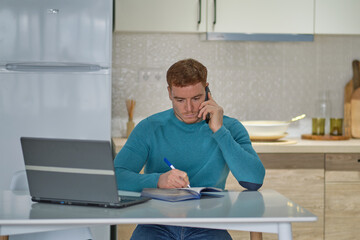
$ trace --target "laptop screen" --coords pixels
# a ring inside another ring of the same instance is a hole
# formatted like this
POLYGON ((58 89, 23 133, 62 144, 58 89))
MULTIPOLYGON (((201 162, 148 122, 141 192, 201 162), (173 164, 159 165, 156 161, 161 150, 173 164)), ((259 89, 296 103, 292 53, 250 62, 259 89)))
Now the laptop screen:
POLYGON ((21 142, 29 186, 30 193, 34 201, 51 201, 70 204, 74 203, 95 204, 115 204, 119 202, 118 197, 116 179, 113 164, 112 152, 110 142, 106 141, 91 140, 36 138, 21 137, 21 142))

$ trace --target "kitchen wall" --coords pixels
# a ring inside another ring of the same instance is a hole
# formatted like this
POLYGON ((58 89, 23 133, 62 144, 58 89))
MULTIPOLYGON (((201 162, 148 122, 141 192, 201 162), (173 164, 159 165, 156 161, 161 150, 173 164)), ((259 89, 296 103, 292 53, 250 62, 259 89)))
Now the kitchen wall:
POLYGON ((298 137, 303 133, 311 133, 311 117, 316 112, 315 104, 320 91, 327 90, 331 95, 332 116, 343 117, 343 90, 345 85, 352 77, 352 59, 360 59, 360 36, 315 36, 314 42, 241 42, 201 41, 199 34, 114 33, 113 40, 113 74, 112 107, 112 136, 125 136, 127 116, 125 100, 129 98, 136 100, 134 116, 136 123, 154 113, 171 108, 171 103, 167 95, 166 72, 170 65, 178 60, 186 58, 195 58, 204 64, 208 69, 208 76, 209 86, 215 99, 224 109, 225 114, 241 120, 287 120, 303 113, 307 114, 307 118, 292 124, 288 131, 290 137, 298 137))

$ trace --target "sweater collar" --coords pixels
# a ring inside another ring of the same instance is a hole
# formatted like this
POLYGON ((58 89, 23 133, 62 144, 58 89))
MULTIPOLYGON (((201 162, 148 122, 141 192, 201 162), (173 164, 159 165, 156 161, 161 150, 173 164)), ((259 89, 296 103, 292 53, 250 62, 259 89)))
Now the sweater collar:
POLYGON ((200 121, 200 122, 189 124, 186 123, 178 119, 175 114, 173 108, 169 110, 171 120, 178 126, 189 130, 197 129, 204 125, 205 124, 205 120, 200 121))

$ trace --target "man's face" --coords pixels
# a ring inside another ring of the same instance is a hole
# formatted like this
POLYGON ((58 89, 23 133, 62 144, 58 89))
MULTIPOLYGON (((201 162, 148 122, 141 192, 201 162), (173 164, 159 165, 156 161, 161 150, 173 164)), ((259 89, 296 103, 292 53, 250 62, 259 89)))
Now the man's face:
POLYGON ((188 124, 196 123, 202 120, 201 118, 198 118, 199 108, 200 104, 205 101, 205 87, 200 82, 196 84, 183 87, 172 86, 172 88, 168 87, 169 97, 172 102, 173 107, 176 117, 180 120, 188 124))

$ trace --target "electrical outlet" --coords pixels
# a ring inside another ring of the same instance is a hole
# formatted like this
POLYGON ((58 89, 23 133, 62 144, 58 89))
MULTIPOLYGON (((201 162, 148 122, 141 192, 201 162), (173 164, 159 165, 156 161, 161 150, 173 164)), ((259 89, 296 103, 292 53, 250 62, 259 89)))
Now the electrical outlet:
POLYGON ((142 81, 153 82, 157 81, 164 80, 165 73, 160 69, 141 69, 139 72, 139 80, 142 81))

